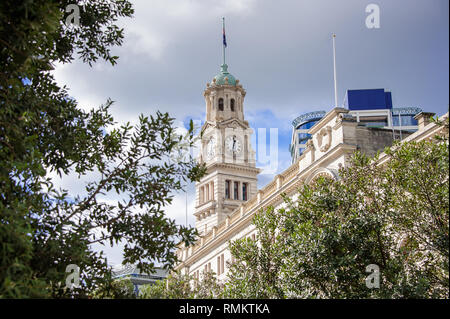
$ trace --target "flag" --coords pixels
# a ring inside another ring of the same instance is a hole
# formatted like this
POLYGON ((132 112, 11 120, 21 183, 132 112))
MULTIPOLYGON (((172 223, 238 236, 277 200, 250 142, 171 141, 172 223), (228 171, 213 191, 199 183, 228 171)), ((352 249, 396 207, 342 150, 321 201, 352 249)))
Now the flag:
POLYGON ((224 47, 227 47, 226 36, 225 31, 225 27, 223 27, 223 43, 224 47))

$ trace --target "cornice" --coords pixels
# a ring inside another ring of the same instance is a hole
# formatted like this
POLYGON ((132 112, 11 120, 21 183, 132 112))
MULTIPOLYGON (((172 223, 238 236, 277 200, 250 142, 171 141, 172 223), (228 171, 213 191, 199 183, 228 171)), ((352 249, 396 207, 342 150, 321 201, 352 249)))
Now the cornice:
POLYGON ((245 171, 258 174, 261 172, 261 168, 252 167, 239 164, 227 163, 216 162, 212 162, 206 166, 206 168, 209 172, 214 170, 215 169, 228 169, 240 171, 245 171))

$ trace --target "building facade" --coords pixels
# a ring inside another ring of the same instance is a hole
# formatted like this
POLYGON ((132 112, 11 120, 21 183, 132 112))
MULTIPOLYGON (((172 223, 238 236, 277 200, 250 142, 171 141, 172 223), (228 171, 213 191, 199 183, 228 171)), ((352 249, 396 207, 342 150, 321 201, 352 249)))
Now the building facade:
MULTIPOLYGON (((196 225, 201 235, 195 245, 187 247, 182 243, 178 246, 177 255, 179 262, 174 269, 201 279, 203 272, 214 272, 219 280, 225 279, 232 258, 229 248, 229 241, 244 238, 258 239, 252 219, 257 212, 270 206, 278 209, 284 206, 283 193, 295 200, 298 188, 313 181, 319 176, 324 175, 339 179, 339 168, 347 166, 353 153, 359 150, 369 155, 373 155, 393 143, 395 137, 389 129, 361 125, 351 111, 345 108, 335 108, 324 114, 320 119, 310 118, 316 123, 308 129, 308 138, 305 148, 293 164, 277 176, 262 189, 256 190, 258 170, 255 166, 255 155, 249 140, 252 132, 244 118, 244 103, 245 91, 236 79, 228 73, 226 66, 222 65, 222 71, 206 87, 204 93, 206 104, 206 122, 202 129, 202 152, 198 160, 207 164, 207 175, 196 185, 197 193, 195 212, 196 225)), ((429 122, 430 113, 418 113, 414 118, 417 123, 417 132, 404 132, 403 141, 430 139, 444 128, 429 122)), ((388 158, 383 152, 379 158, 381 163, 388 158)), ((447 112, 441 119, 449 116, 447 112)))
MULTIPOLYGON (((400 140, 407 136, 418 129, 418 123, 413 117, 422 111, 421 108, 415 107, 392 108, 392 92, 386 92, 385 89, 364 89, 360 90, 347 90, 344 102, 344 108, 349 109, 349 114, 355 117, 357 123, 362 126, 379 128, 391 131, 394 139, 400 140)), ((298 159, 306 148, 306 144, 310 137, 309 129, 326 114, 324 110, 302 114, 295 119, 292 123, 293 128, 291 142, 289 149, 291 154, 292 164, 298 159)))
POLYGON ((311 138, 311 134, 309 134, 309 130, 327 113, 324 111, 316 111, 312 112, 305 113, 297 117, 292 123, 293 129, 290 147, 289 148, 292 160, 292 164, 301 156, 306 148, 307 141, 311 138))

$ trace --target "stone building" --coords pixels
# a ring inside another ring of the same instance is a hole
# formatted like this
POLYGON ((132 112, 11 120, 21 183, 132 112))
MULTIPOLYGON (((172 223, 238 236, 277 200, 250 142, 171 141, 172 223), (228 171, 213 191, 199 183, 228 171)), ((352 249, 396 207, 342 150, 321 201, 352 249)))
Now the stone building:
MULTIPOLYGON (((413 117, 422 111, 419 107, 393 107, 391 92, 386 92, 385 89, 360 89, 358 90, 347 90, 344 104, 346 108, 360 126, 374 127, 391 131, 394 139, 402 139, 418 129, 417 122, 413 117)), ((306 144, 310 137, 309 130, 327 113, 324 111, 315 111, 301 114, 291 122, 293 128, 291 142, 289 149, 291 155, 292 163, 296 162, 306 148, 306 144)))
MULTIPOLYGON (((277 176, 262 189, 257 190, 257 177, 259 170, 255 166, 255 153, 250 142, 252 132, 245 118, 244 98, 246 93, 241 84, 227 71, 227 65, 222 65, 222 70, 206 87, 204 94, 206 105, 206 121, 202 128, 203 134, 199 161, 206 163, 207 173, 196 186, 196 203, 195 208, 196 226, 201 235, 195 245, 188 247, 180 244, 177 254, 181 262, 174 268, 199 279, 203 271, 212 271, 221 279, 225 279, 231 256, 228 246, 230 241, 246 237, 256 238, 255 230, 252 219, 256 212, 269 206, 278 208, 283 205, 282 192, 294 198, 299 186, 309 183, 319 176, 324 175, 339 179, 338 168, 347 166, 350 158, 357 149, 372 155, 393 143, 394 137, 391 130, 358 125, 357 119, 344 108, 335 108, 328 112, 309 129, 310 138, 307 142, 306 148, 293 164, 277 176)), ((420 140, 433 137, 442 127, 428 122, 431 113, 419 113, 414 117, 418 122, 418 131, 404 133, 403 140, 420 140)), ((379 161, 386 160, 386 155, 382 153, 379 161)), ((442 117, 448 117, 448 113, 442 117)))
POLYGON ((206 105, 206 120, 202 128, 201 150, 199 160, 207 164, 207 174, 196 186, 196 203, 195 207, 196 227, 204 236, 216 226, 225 221, 228 216, 243 203, 256 194, 257 190, 257 175, 260 171, 255 166, 255 152, 250 144, 252 131, 244 117, 244 100, 246 93, 241 84, 227 70, 228 65, 222 64, 220 73, 213 78, 212 82, 207 84, 204 94, 206 105))

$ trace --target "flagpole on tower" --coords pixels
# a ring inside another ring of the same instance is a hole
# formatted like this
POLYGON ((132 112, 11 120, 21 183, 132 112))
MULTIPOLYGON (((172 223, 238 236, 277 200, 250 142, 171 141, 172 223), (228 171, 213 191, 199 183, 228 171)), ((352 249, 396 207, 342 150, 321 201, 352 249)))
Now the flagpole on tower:
POLYGON ((333 56, 334 74, 334 85, 335 103, 335 107, 338 107, 338 99, 337 88, 337 84, 336 65, 336 52, 335 41, 336 35, 334 34, 332 35, 333 47, 333 56))

